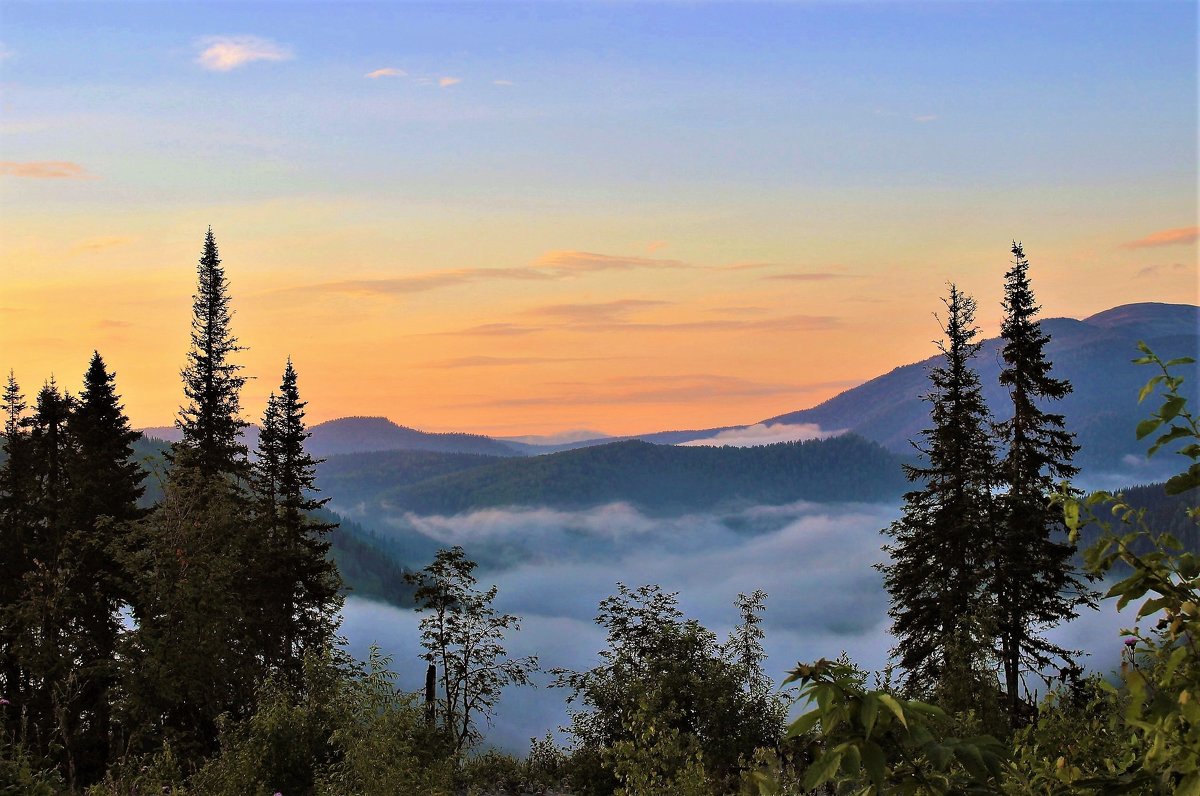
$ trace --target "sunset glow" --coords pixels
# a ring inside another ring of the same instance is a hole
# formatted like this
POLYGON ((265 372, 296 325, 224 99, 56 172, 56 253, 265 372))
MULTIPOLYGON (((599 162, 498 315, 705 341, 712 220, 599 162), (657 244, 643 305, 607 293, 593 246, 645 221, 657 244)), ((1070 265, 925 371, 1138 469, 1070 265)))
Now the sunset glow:
POLYGON ((337 4, 63 4, 6 2, 0 12, 0 363, 29 391, 51 376, 75 391, 94 347, 110 362, 134 425, 166 425, 177 412, 196 266, 206 228, 212 225, 232 289, 235 332, 244 346, 246 419, 256 419, 290 354, 313 422, 349 415, 381 415, 415 428, 515 435, 588 428, 614 434, 744 424, 812 405, 896 366, 932 355, 939 298, 948 279, 978 299, 985 334, 996 334, 1011 240, 1023 240, 1045 315, 1081 317, 1130 301, 1197 302, 1197 7, 1194 3, 732 4, 361 5, 349 16, 337 4))

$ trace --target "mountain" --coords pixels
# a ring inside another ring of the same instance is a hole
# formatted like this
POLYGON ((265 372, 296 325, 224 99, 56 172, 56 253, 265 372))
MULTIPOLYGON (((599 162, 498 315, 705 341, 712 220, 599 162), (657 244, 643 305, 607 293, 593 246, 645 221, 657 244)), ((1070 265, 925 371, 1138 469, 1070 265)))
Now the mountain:
POLYGON ((399 425, 383 417, 347 417, 318 424, 310 429, 312 435, 307 446, 310 453, 319 458, 341 454, 398 450, 414 450, 453 453, 466 453, 502 456, 520 455, 512 446, 486 436, 462 433, 429 433, 399 425))
MULTIPOLYGON (((1153 373, 1148 368, 1131 365, 1140 339, 1163 357, 1197 355, 1200 306, 1148 303, 1125 305, 1079 320, 1060 318, 1043 319, 1042 326, 1051 339, 1045 350, 1053 366, 1053 375, 1071 381, 1073 393, 1053 407, 1065 416, 1082 449, 1077 461, 1086 468, 1097 471, 1128 470, 1143 461, 1146 446, 1135 439, 1134 428, 1150 409, 1137 403, 1138 390, 1153 373)), ((763 424, 814 423, 827 430, 848 430, 878 442, 897 454, 911 453, 909 442, 928 426, 928 405, 921 397, 929 391, 927 372, 939 359, 933 356, 921 362, 903 366, 842 393, 815 407, 767 418, 763 424)), ((990 408, 1000 419, 1006 415, 1007 394, 999 384, 1001 339, 986 339, 976 361, 990 408)), ((1185 392, 1194 406, 1197 392, 1194 368, 1185 383, 1185 392)), ((675 436, 705 434, 693 440, 713 436, 723 429, 713 429, 706 432, 674 432, 675 436)), ((665 435, 658 434, 641 437, 655 442, 665 435)))
POLYGON ((897 497, 906 488, 897 456, 854 434, 831 439, 745 448, 723 447, 675 447, 630 440, 534 457, 513 458, 400 486, 379 496, 379 502, 394 512, 448 514, 499 506, 543 506, 568 510, 621 501, 653 513, 701 510, 724 504, 780 504, 804 500, 827 502, 884 500, 897 497))

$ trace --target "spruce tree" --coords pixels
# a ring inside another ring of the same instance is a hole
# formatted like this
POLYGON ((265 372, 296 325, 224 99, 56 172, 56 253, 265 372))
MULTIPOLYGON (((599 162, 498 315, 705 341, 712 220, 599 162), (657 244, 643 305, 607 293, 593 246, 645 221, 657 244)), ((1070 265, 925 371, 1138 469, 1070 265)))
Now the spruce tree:
POLYGON ((1094 604, 1094 593, 1074 574, 1071 560, 1075 549, 1067 540, 1061 509, 1053 508, 1048 497, 1058 483, 1072 478, 1078 471, 1071 461, 1078 448, 1061 415, 1044 410, 1045 402, 1060 400, 1072 391, 1069 382, 1054 378, 1044 349, 1050 338, 1042 331, 1022 244, 1013 241, 1013 263, 1005 278, 1001 385, 1007 387, 1012 405, 1012 416, 995 427, 1005 454, 1000 464, 1000 527, 992 552, 992 592, 998 603, 998 653, 1003 665, 1010 720, 1015 726, 1020 720, 1020 689, 1022 672, 1039 671, 1057 660, 1070 666, 1071 652, 1045 640, 1042 631, 1076 615, 1079 606, 1094 604))
MULTIPOLYGON (((0 692, 15 705, 25 705, 31 687, 19 656, 21 619, 20 604, 24 591, 26 577, 33 571, 36 554, 34 533, 36 521, 33 509, 35 502, 35 485, 32 455, 26 416, 27 405, 14 375, 10 372, 3 394, 5 459, 0 468, 0 550, 4 550, 4 576, 0 578, 0 692)), ((5 737, 14 737, 22 710, 0 711, 5 737)))
POLYGON ((331 640, 341 602, 339 595, 340 579, 335 566, 328 556, 329 543, 325 535, 336 526, 319 520, 314 514, 329 500, 316 498, 315 475, 318 462, 304 449, 309 434, 305 422, 305 402, 300 399, 295 369, 289 357, 277 395, 272 393, 264 413, 255 466, 255 493, 261 524, 266 528, 266 541, 262 550, 265 558, 260 567, 265 602, 264 615, 265 648, 273 665, 298 678, 304 650, 321 648, 331 640))
POLYGON ((231 312, 229 305, 228 285, 211 228, 206 233, 203 251, 198 266, 198 286, 194 296, 191 341, 187 365, 182 372, 187 405, 182 408, 177 423, 184 437, 176 448, 183 454, 182 463, 199 468, 206 475, 223 474, 244 475, 246 466, 246 449, 240 440, 240 433, 246 424, 240 417, 240 392, 246 378, 238 374, 242 367, 231 362, 231 356, 242 349, 230 330, 231 312))
POLYGON ((66 556, 71 566, 69 587, 78 639, 73 655, 79 690, 76 713, 80 718, 76 743, 81 781, 96 781, 117 750, 110 747, 114 734, 111 718, 111 705, 118 679, 117 654, 122 628, 118 610, 131 601, 130 584, 120 562, 132 521, 142 515, 137 503, 144 491, 145 472, 135 460, 132 445, 141 435, 131 429, 114 385, 115 380, 98 352, 94 352, 84 379, 84 387, 67 422, 73 446, 68 459, 68 483, 66 556))
POLYGON ((976 662, 962 659, 962 650, 990 646, 985 636, 989 610, 982 592, 991 508, 991 485, 996 455, 990 437, 989 416, 978 375, 971 364, 980 347, 975 320, 976 302, 951 283, 948 298, 943 300, 947 313, 942 329, 946 340, 937 343, 943 360, 929 372, 931 391, 923 397, 930 403, 931 427, 921 432, 922 443, 915 443, 922 461, 904 467, 908 479, 919 486, 905 495, 902 516, 883 532, 894 540, 885 547, 892 560, 881 567, 891 600, 890 614, 897 643, 893 653, 906 674, 909 689, 919 695, 931 696, 953 679, 971 675, 977 669, 976 662))

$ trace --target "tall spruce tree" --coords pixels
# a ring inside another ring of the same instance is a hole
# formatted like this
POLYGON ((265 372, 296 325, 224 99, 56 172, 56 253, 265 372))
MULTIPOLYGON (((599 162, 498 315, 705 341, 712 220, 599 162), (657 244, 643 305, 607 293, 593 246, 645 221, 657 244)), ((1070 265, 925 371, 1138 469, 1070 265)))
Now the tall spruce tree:
MULTIPOLYGON (((22 618, 19 612, 26 579, 33 571, 38 551, 35 547, 35 480, 26 413, 28 407, 14 375, 10 372, 3 394, 5 460, 0 466, 0 550, 4 550, 4 576, 0 578, 0 692, 15 705, 26 706, 31 685, 20 656, 22 618)), ((26 710, 22 708, 0 711, 5 739, 13 737, 26 710)))
POLYGON ((883 531, 894 540, 886 547, 892 561, 880 566, 891 601, 890 614, 897 643, 893 653, 906 673, 910 690, 928 696, 944 688, 949 681, 969 676, 979 667, 963 652, 991 646, 986 631, 989 610, 983 592, 995 454, 990 435, 989 416, 978 375, 970 363, 981 348, 975 323, 976 302, 951 283, 945 303, 947 313, 942 328, 946 340, 937 343, 943 361, 929 371, 931 389, 924 399, 929 402, 932 426, 922 432, 922 443, 914 443, 921 455, 921 463, 905 466, 905 474, 919 486, 905 495, 902 517, 883 531))
POLYGON ((117 654, 122 630, 119 610, 131 601, 130 583, 120 563, 132 522, 144 513, 137 507, 146 474, 134 458, 133 444, 142 434, 132 431, 115 388, 115 380, 98 352, 94 352, 84 379, 84 387, 67 422, 72 444, 67 466, 68 482, 66 555, 70 563, 69 587, 77 636, 73 657, 78 690, 75 746, 79 781, 97 781, 117 752, 111 707, 118 682, 117 654))
POLYGON ((254 470, 254 485, 261 524, 266 528, 265 559, 261 565, 264 606, 264 633, 270 664, 299 679, 305 649, 318 649, 331 642, 341 601, 339 593, 341 583, 335 566, 328 556, 330 544, 325 537, 336 526, 318 519, 314 514, 329 500, 316 498, 315 478, 318 462, 304 449, 309 434, 305 422, 305 402, 300 399, 295 368, 288 358, 278 393, 270 396, 263 418, 254 470))
POLYGON ((240 373, 241 367, 231 362, 231 356, 242 349, 230 330, 231 314, 227 283, 211 227, 206 232, 203 250, 198 266, 198 286, 194 296, 191 341, 187 365, 182 372, 187 405, 182 408, 177 423, 183 436, 176 449, 183 454, 183 463, 197 468, 206 475, 223 474, 245 475, 247 450, 240 440, 240 433, 246 424, 240 417, 240 391, 246 380, 240 373))
POLYGON ((255 521, 244 488, 250 469, 241 440, 240 391, 246 381, 230 357, 241 349, 231 331, 228 287, 211 228, 207 232, 199 265, 187 366, 182 372, 185 400, 177 424, 182 432, 160 504, 137 526, 126 570, 136 574, 136 599, 133 607, 138 629, 130 638, 129 655, 134 664, 127 671, 125 719, 136 730, 132 748, 150 749, 167 739, 191 763, 215 749, 217 717, 224 713, 240 717, 253 708, 255 689, 267 672, 261 600, 263 532, 255 521))
POLYGON ((1022 245, 1014 241, 1011 250, 1014 258, 1005 280, 1001 385, 1008 388, 1013 415, 995 427, 1004 452, 1000 467, 1000 528, 992 550, 992 592, 998 604, 998 653, 1003 666, 1010 719, 1015 726, 1021 720, 1021 673, 1040 670, 1057 661, 1071 664, 1071 652, 1046 640, 1042 631, 1074 616, 1081 605, 1094 605, 1096 595, 1073 573, 1072 558, 1074 547, 1067 540, 1061 510, 1053 507, 1048 497, 1058 482, 1071 479, 1078 471, 1071 461, 1078 448, 1061 415, 1045 411, 1044 403, 1061 399, 1072 391, 1069 382, 1051 377, 1051 364, 1044 353, 1049 337, 1042 331, 1022 245))

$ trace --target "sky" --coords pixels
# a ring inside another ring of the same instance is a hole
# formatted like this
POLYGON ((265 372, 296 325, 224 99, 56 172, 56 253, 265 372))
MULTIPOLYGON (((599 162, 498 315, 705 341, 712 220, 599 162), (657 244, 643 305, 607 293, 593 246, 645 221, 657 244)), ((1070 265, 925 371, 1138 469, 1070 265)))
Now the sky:
POLYGON ((1037 296, 1049 316, 1082 317, 1129 301, 1197 302, 1197 4, 1189 2, 721 3, 28 3, 0 2, 0 361, 31 393, 48 377, 76 390, 93 348, 108 361, 135 427, 168 424, 179 407, 196 262, 211 224, 227 271, 246 376, 245 416, 255 420, 291 355, 312 422, 348 415, 382 415, 415 428, 511 435, 590 429, 616 434, 743 424, 813 405, 857 383, 934 353, 939 300, 951 280, 978 299, 984 333, 996 334, 1011 240, 1023 240, 1037 296))

